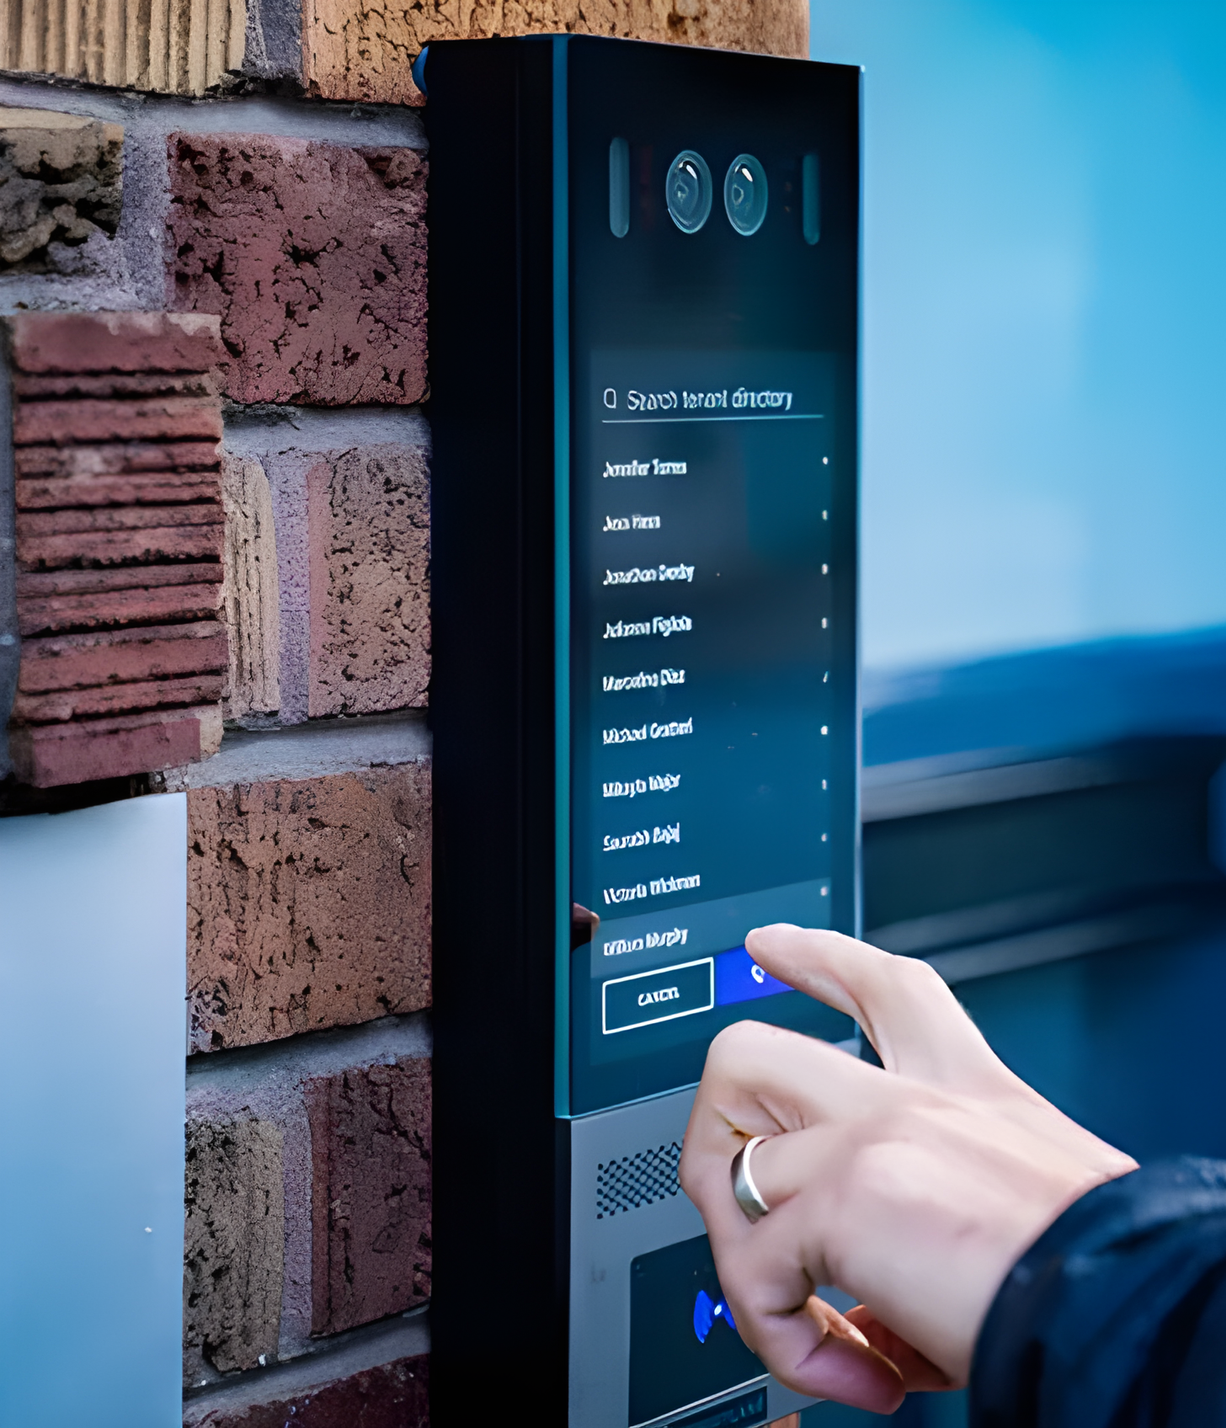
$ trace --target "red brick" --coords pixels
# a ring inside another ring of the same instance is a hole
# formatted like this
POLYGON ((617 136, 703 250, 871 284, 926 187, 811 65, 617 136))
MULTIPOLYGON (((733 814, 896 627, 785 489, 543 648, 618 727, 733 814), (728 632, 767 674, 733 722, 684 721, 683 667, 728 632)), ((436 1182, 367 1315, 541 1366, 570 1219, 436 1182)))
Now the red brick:
POLYGON ((16 506, 18 510, 53 509, 76 506, 136 505, 220 500, 220 481, 217 473, 178 473, 171 471, 133 473, 124 475, 93 475, 65 478, 40 477, 18 480, 16 484, 16 506))
POLYGON ((117 445, 101 444, 80 447, 38 446, 19 448, 13 453, 17 477, 41 475, 70 478, 144 471, 216 471, 219 466, 219 451, 215 441, 185 441, 162 443, 124 442, 117 445))
POLYGON ((188 978, 192 1050, 203 1051, 262 1042, 296 1033, 421 1009, 430 1003, 430 771, 427 764, 411 764, 350 774, 188 791, 188 978))
POLYGON ((64 534, 106 532, 215 524, 222 519, 222 509, 219 501, 202 503, 155 507, 93 508, 76 508, 18 514, 16 521, 16 529, 19 545, 23 539, 64 534))
POLYGON ((13 367, 27 373, 53 373, 181 371, 204 372, 215 366, 224 356, 216 321, 207 315, 158 312, 108 312, 104 313, 27 313, 8 318, 13 367))
POLYGON ((76 532, 58 535, 18 535, 17 552, 19 562, 25 566, 51 568, 76 564, 114 565, 148 561, 222 559, 224 523, 217 518, 212 524, 162 527, 136 530, 76 532))
POLYGON ((81 594, 103 592, 137 592, 153 587, 220 583, 223 579, 223 568, 220 564, 201 563, 114 570, 61 570, 38 572, 19 572, 16 577, 16 591, 19 599, 51 596, 57 594, 81 594))
POLYGON ((307 477, 310 595, 310 650, 308 704, 310 717, 378 712, 426 705, 430 673, 429 572, 429 483, 423 454, 415 448, 389 445, 352 450, 315 466, 307 477))
POLYGON ((216 317, 162 313, 23 313, 4 321, 13 380, 12 434, 16 469, 17 616, 25 640, 12 714, 14 767, 19 779, 44 787, 150 771, 197 760, 217 750, 229 660, 226 626, 215 619, 223 598, 224 515, 220 477, 221 400, 209 371, 224 354, 216 317), (96 566, 142 566, 102 579, 96 566))
POLYGON ((261 1392, 249 1390, 240 1397, 232 1390, 223 1393, 226 1401, 215 1403, 209 1397, 189 1401, 184 1405, 183 1428, 281 1428, 290 1423, 296 1428, 429 1428, 428 1356, 420 1355, 373 1367, 342 1378, 327 1380, 301 1393, 289 1395, 278 1388, 279 1379, 269 1379, 261 1392))
POLYGON ((171 625, 26 640, 22 642, 18 689, 23 693, 86 688, 116 682, 156 679, 187 674, 226 671, 228 664, 228 647, 225 627, 214 621, 201 620, 187 625, 171 625))
MULTIPOLYGON (((45 632, 133 625, 169 620, 207 619, 219 611, 222 604, 221 567, 203 567, 218 570, 217 584, 152 585, 149 589, 131 588, 95 592, 52 594, 21 598, 18 602, 19 625, 23 638, 45 632)), ((178 574, 176 567, 140 567, 124 570, 123 574, 147 576, 166 570, 178 574)), ((119 573, 70 571, 62 574, 119 573)), ((185 571, 200 568, 185 565, 179 568, 185 571)))
POLYGON ((15 403, 13 415, 13 442, 18 445, 108 442, 120 440, 146 441, 155 439, 222 438, 222 419, 216 398, 170 396, 127 400, 102 400, 83 398, 15 403))
POLYGON ((41 375, 28 375, 18 372, 12 376, 12 394, 21 399, 81 397, 94 398, 176 396, 216 397, 216 386, 211 377, 203 373, 164 373, 41 375))
POLYGON ((154 681, 122 683, 77 690, 59 690, 47 693, 17 694, 13 702, 12 719, 30 723, 50 723, 97 716, 107 716, 167 707, 195 705, 221 699, 225 680, 221 674, 194 674, 177 678, 166 678, 154 681))
POLYGON ((431 1268, 431 1178, 430 1061, 423 1059, 347 1072, 306 1082, 305 1091, 312 1145, 312 1333, 334 1333, 405 1310, 429 1299, 431 1268))
POLYGON ((240 402, 301 402, 327 405, 418 402, 425 393, 425 161, 407 148, 352 148, 312 141, 264 136, 178 134, 170 137, 172 199, 169 223, 175 256, 174 307, 218 314, 231 360, 223 369, 226 392, 240 402))
POLYGON ((217 750, 221 734, 220 711, 214 707, 147 713, 76 723, 11 727, 9 737, 11 758, 19 781, 39 787, 50 787, 158 770, 193 762, 217 750))

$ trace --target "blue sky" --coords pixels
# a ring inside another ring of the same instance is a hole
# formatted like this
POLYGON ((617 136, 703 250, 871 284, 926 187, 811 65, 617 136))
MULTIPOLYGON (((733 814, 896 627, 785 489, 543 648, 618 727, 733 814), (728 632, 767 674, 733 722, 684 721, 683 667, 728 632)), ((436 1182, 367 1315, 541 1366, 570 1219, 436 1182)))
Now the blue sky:
POLYGON ((1113 635, 1189 629, 1226 622, 1226 7, 1198 3, 1079 0, 817 0, 812 9, 812 55, 865 66, 864 661, 869 669, 929 664, 1113 635))

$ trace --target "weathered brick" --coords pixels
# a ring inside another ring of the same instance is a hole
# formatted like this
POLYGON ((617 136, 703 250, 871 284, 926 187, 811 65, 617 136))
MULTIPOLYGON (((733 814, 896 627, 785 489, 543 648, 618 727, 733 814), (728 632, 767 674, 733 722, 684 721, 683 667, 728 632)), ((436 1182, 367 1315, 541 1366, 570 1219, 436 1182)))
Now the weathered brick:
POLYGON ((123 475, 91 475, 64 479, 44 477, 18 480, 15 484, 17 510, 58 509, 76 506, 102 507, 213 500, 219 492, 216 473, 196 473, 184 474, 163 471, 134 473, 123 475))
POLYGON ((274 1123, 251 1116, 189 1121, 186 1128, 186 1155, 183 1353, 185 1383, 198 1381, 201 1360, 220 1372, 255 1367, 261 1355, 274 1355, 278 1346, 283 1278, 284 1204, 281 1133, 274 1123))
POLYGON ((10 755, 18 780, 36 787, 53 787, 164 769, 199 760, 218 751, 222 732, 220 709, 216 706, 159 711, 72 723, 14 726, 9 731, 10 755))
POLYGON ((198 621, 190 623, 67 635, 23 641, 18 689, 25 693, 84 688, 118 682, 162 678, 188 674, 224 671, 228 664, 228 644, 225 627, 214 621, 198 621))
POLYGON ((139 562, 220 560, 223 553, 224 524, 218 511, 211 522, 116 530, 95 529, 61 534, 23 533, 20 518, 17 544, 18 560, 26 569, 51 568, 76 564, 105 566, 139 562))
POLYGON ((155 623, 170 620, 210 620, 222 605, 222 565, 185 563, 175 566, 123 568, 116 570, 62 570, 18 573, 17 582, 20 630, 23 638, 53 631, 84 630, 155 623))
MULTIPOLYGON (((243 0, 212 0, 208 3, 177 6, 161 3, 108 4, 98 10, 91 0, 6 0, 0 35, 0 69, 58 75, 98 85, 199 95, 221 82, 227 73, 243 65, 248 9, 243 0)), ((252 6, 257 25, 260 7, 252 6)))
POLYGON ((221 500, 219 461, 215 442, 190 442, 99 444, 66 447, 30 446, 15 448, 16 504, 18 511, 87 507, 171 504, 221 500))
POLYGON ((77 508, 19 513, 16 519, 18 542, 24 537, 182 527, 216 524, 223 519, 223 511, 219 500, 201 503, 129 507, 77 508))
POLYGON ((220 1404, 207 1397, 188 1402, 184 1407, 183 1428, 281 1428, 292 1423, 297 1428, 429 1428, 428 1356, 418 1354, 317 1384, 306 1391, 290 1394, 279 1388, 280 1379, 270 1379, 264 1387, 238 1396, 231 1391, 220 1404))
POLYGON ((17 515, 16 524, 19 547, 23 538, 67 534, 105 532, 216 524, 224 517, 220 502, 200 503, 152 507, 146 506, 115 508, 72 508, 50 511, 25 512, 17 515))
POLYGON ((311 1132, 313 1175, 312 1190, 313 1333, 334 1333, 404 1310, 429 1298, 431 1267, 431 1178, 430 1061, 422 1059, 352 1071, 308 1082, 305 1089, 311 1132))
POLYGON ((221 697, 229 674, 225 625, 213 618, 219 604, 224 525, 218 444, 222 431, 220 396, 208 370, 221 352, 218 321, 175 313, 24 313, 4 320, 13 375, 12 435, 16 458, 17 618, 25 640, 11 713, 13 762, 19 780, 46 787, 156 770, 204 758, 220 745, 221 697), (90 568, 140 566, 112 581, 95 577, 90 568), (128 627, 141 622, 157 626, 182 622, 179 633, 159 628, 135 634, 128 627), (217 568, 201 579, 202 564, 217 568))
POLYGON ((181 397, 209 397, 217 395, 215 385, 208 375, 200 373, 132 373, 27 375, 17 371, 12 378, 12 392, 16 397, 30 400, 73 397, 96 398, 176 396, 181 397))
POLYGON ((804 58, 808 57, 809 0, 594 0, 428 0, 423 4, 383 5, 369 0, 303 0, 303 46, 306 85, 310 94, 329 99, 416 104, 425 102, 409 75, 413 60, 425 45, 437 39, 562 32, 583 33, 691 44, 804 58))
POLYGON ((7 318, 13 366, 26 374, 49 373, 209 371, 224 357, 217 318, 204 313, 156 312, 102 312, 98 313, 25 313, 7 318))
POLYGON ((424 159, 406 148, 353 148, 290 138, 179 134, 170 138, 172 197, 169 225, 174 263, 173 305, 179 309, 219 314, 230 359, 223 372, 227 393, 240 402, 413 403, 425 392, 425 300, 424 159))
POLYGON ((59 594, 81 594, 107 592, 125 593, 165 586, 218 584, 223 580, 223 567, 215 563, 199 563, 174 566, 156 566, 139 569, 60 570, 41 572, 18 572, 16 578, 17 595, 22 600, 59 594))
POLYGON ((23 600, 19 608, 19 627, 23 637, 49 632, 126 626, 171 619, 204 619, 216 614, 222 604, 221 583, 213 585, 188 585, 160 586, 149 589, 126 589, 111 593, 54 595, 23 600))
POLYGON ((41 475, 74 479, 92 476, 138 472, 193 471, 216 471, 219 457, 215 440, 159 443, 125 442, 113 445, 101 444, 78 447, 35 446, 16 449, 14 453, 15 470, 18 477, 41 475))
POLYGON ((12 720, 32 723, 46 723, 98 716, 110 716, 138 711, 200 704, 221 698, 225 681, 221 674, 193 674, 174 678, 161 678, 153 681, 117 683, 92 688, 62 690, 44 693, 16 693, 12 708, 12 720))
POLYGON ((17 549, 19 568, 30 572, 76 566, 87 568, 151 562, 220 560, 222 553, 224 523, 218 510, 212 520, 117 521, 110 528, 102 522, 91 523, 83 529, 63 531, 32 530, 19 519, 17 549))
POLYGON ((193 790, 188 792, 188 973, 192 1048, 201 1051, 256 1043, 324 1027, 361 1022, 387 1014, 419 1010, 430 1003, 430 777, 428 764, 409 764, 354 774, 193 790))
POLYGON ((423 452, 410 446, 388 446, 356 449, 317 464, 307 476, 310 583, 309 714, 313 717, 380 712, 426 704, 430 672, 429 573, 429 485, 423 452))
POLYGON ((270 713, 280 709, 279 661, 280 657, 279 586, 271 492, 267 476, 258 461, 227 457, 224 463, 224 496, 226 516, 225 595, 230 657, 227 716, 238 719, 250 713, 270 713))
POLYGON ((57 399, 15 402, 13 417, 13 441, 19 444, 109 442, 119 440, 148 441, 158 439, 222 438, 221 412, 214 397, 167 396, 163 397, 103 400, 91 398, 57 399))
POLYGON ((122 192, 122 126, 47 110, 2 108, 0 112, 0 267, 32 271, 62 271, 59 244, 77 248, 95 234, 114 234, 119 222, 122 192))

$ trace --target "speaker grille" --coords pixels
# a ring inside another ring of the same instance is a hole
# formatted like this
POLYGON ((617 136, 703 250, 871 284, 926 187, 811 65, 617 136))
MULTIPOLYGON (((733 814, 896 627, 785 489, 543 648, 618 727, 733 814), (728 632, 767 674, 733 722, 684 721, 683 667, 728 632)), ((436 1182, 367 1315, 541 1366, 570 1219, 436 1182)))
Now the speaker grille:
POLYGON ((680 1189, 677 1172, 682 1146, 674 1140, 671 1144, 648 1149, 597 1166, 596 1216, 598 1220, 676 1196, 680 1189))

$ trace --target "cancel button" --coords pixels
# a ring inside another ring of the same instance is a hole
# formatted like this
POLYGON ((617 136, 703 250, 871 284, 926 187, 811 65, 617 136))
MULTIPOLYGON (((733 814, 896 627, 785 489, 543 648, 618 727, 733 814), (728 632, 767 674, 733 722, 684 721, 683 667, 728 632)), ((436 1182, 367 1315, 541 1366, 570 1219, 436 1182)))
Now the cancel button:
POLYGON ((602 990, 602 1031, 609 1034, 710 1010, 714 1005, 714 962, 712 957, 603 982, 602 990))

